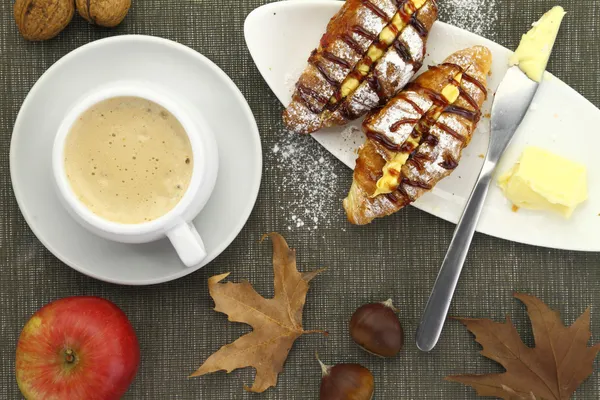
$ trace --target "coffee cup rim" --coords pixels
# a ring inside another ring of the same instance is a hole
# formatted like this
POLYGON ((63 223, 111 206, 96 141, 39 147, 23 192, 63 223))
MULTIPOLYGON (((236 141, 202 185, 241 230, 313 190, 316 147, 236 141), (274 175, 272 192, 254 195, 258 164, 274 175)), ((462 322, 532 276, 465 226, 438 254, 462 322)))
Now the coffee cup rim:
POLYGON ((183 107, 161 90, 139 82, 119 82, 96 90, 83 96, 68 112, 60 125, 53 145, 52 162, 54 177, 59 191, 70 210, 86 223, 110 235, 116 235, 124 237, 142 236, 158 232, 164 232, 181 222, 183 214, 192 204, 197 195, 205 177, 205 167, 202 162, 206 159, 206 147, 201 138, 201 134, 195 124, 183 107), (186 191, 177 204, 165 214, 153 220, 136 224, 126 224, 108 220, 94 213, 80 200, 73 190, 66 173, 64 162, 64 155, 66 140, 77 118, 96 104, 109 99, 120 97, 139 97, 153 102, 163 107, 173 115, 181 124, 190 142, 193 159, 193 166, 191 178, 186 191))

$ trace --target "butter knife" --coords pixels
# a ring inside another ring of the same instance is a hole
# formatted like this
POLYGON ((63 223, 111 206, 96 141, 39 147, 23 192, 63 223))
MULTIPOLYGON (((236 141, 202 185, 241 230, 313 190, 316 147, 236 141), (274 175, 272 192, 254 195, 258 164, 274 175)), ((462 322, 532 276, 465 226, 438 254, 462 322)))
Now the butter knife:
POLYGON ((495 169, 501 157, 522 121, 540 84, 532 80, 516 65, 509 69, 498 88, 492 108, 491 123, 491 134, 487 153, 481 171, 456 228, 422 317, 416 336, 417 347, 423 351, 429 351, 433 349, 440 337, 450 304, 482 210, 495 169))
POLYGON ((492 107, 490 141, 482 169, 456 228, 433 289, 425 308, 416 336, 417 347, 423 351, 431 351, 435 346, 441 334, 456 286, 472 240, 487 194, 496 167, 501 157, 524 118, 535 95, 552 51, 565 11, 561 6, 555 6, 540 19, 527 34, 523 35, 520 45, 511 58, 510 63, 520 65, 509 68, 497 90, 492 107))

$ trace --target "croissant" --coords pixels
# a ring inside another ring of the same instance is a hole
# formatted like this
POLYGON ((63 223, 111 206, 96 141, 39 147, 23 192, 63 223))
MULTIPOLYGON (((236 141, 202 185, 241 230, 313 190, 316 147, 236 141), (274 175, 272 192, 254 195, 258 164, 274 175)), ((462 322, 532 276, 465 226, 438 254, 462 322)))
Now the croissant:
POLYGON ((298 80, 291 102, 283 113, 283 120, 287 128, 298 133, 311 133, 325 127, 345 124, 384 104, 401 90, 420 68, 426 51, 426 41, 430 30, 438 15, 438 8, 435 0, 347 0, 338 13, 331 19, 317 49, 310 55, 307 66, 298 80))
POLYGON ((442 65, 431 67, 382 108, 369 114, 363 122, 363 130, 366 135, 365 143, 360 147, 349 193, 343 204, 350 223, 361 225, 370 223, 373 219, 389 215, 411 203, 431 189, 458 166, 462 150, 468 145, 481 115, 480 109, 487 96, 487 76, 491 68, 492 56, 490 50, 480 45, 451 54, 442 65))

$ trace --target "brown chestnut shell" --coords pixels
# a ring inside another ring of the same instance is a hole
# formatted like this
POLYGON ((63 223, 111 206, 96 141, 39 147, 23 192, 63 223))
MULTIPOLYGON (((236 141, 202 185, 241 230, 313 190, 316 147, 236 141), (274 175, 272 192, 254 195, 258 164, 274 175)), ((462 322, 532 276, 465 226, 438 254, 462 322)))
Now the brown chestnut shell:
POLYGON ((383 303, 377 303, 367 304, 358 308, 352 316, 350 323, 350 334, 353 340, 360 346, 367 351, 381 357, 392 357, 398 354, 402 348, 404 343, 404 332, 392 303, 390 299, 383 303))
POLYGON ((340 364, 330 367, 325 366, 321 364, 323 368, 323 375, 320 388, 320 400, 369 400, 373 398, 374 388, 374 378, 371 372, 366 368, 358 364, 340 364))

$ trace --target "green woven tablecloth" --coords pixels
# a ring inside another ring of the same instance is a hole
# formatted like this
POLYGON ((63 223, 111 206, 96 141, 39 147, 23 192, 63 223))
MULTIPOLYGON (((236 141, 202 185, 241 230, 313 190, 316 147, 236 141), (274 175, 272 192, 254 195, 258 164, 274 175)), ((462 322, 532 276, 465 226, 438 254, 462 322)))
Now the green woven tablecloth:
MULTIPOLYGON (((2 0, 0 14, 0 399, 20 398, 14 375, 14 352, 20 330, 33 312, 51 300, 72 295, 98 295, 112 300, 128 314, 138 334, 142 350, 141 369, 126 397, 133 399, 317 399, 321 371, 312 356, 317 349, 326 363, 358 362, 370 368, 376 377, 376 399, 474 399, 473 390, 441 379, 448 374, 499 372, 501 368, 478 354, 479 348, 464 328, 454 321, 448 323, 438 347, 430 355, 419 352, 413 343, 414 332, 453 231, 453 225, 413 208, 363 228, 349 226, 340 204, 351 181, 351 172, 310 138, 287 137, 280 119, 282 107, 256 70, 243 41, 243 22, 247 14, 266 0, 133 0, 133 7, 125 22, 115 30, 94 29, 79 17, 56 39, 32 45, 20 38, 12 18, 12 1, 2 0), (260 129, 264 153, 263 183, 256 206, 245 228, 229 248, 213 262, 196 273, 173 282, 153 287, 124 287, 104 283, 79 274, 57 260, 39 242, 25 223, 14 198, 9 175, 9 148, 13 124, 22 101, 41 74, 57 60, 79 46, 106 36, 131 33, 154 35, 176 40, 208 56, 234 80, 251 105, 260 129), (207 289, 208 276, 232 270, 231 280, 249 279, 261 294, 272 295, 271 246, 257 244, 262 233, 280 231, 298 251, 300 268, 306 270, 326 265, 330 269, 312 283, 305 310, 305 327, 329 330, 329 338, 314 335, 301 338, 293 348, 276 387, 259 396, 244 393, 241 385, 250 383, 254 372, 249 369, 192 379, 187 378, 211 353, 249 330, 248 326, 228 323, 225 315, 215 313, 207 289), (399 309, 407 340, 404 351, 394 359, 381 361, 356 348, 347 334, 347 322, 354 309, 365 302, 384 300, 392 296, 399 309), (282 169, 280 149, 296 149, 301 160, 323 164, 323 168, 282 169), (317 205, 311 185, 320 184, 321 200, 317 205), (311 208, 307 217, 301 217, 303 201, 311 208)), ((600 254, 552 250, 522 245, 476 234, 451 310, 453 315, 501 319, 510 312, 527 344, 533 341, 523 307, 510 295, 516 290, 536 295, 560 311, 569 324, 591 304, 593 340, 600 341, 600 254)), ((569 11, 549 69, 600 107, 600 2, 596 0, 440 0, 441 19, 466 27, 513 49, 530 22, 558 1, 569 11)), ((596 373, 577 390, 577 399, 600 398, 600 374, 596 373)))

